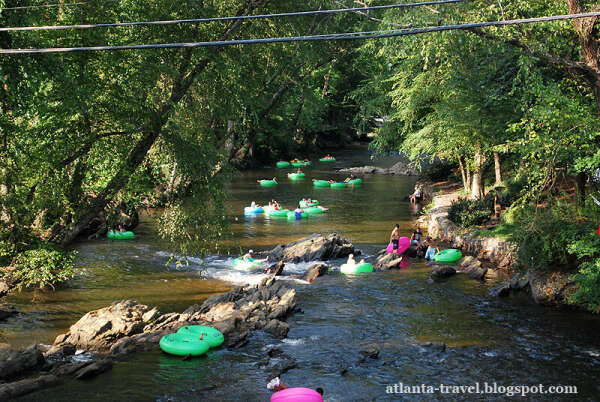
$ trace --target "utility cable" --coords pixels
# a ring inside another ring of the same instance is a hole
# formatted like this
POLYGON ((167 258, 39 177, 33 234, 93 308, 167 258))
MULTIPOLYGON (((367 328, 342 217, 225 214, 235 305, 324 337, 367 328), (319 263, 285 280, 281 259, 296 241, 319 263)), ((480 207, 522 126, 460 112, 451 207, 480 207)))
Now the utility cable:
POLYGON ((325 15, 361 11, 392 9, 405 8, 422 6, 439 5, 468 2, 473 0, 438 0, 433 1, 375 6, 355 8, 349 8, 307 11, 283 13, 255 15, 246 15, 221 17, 199 18, 171 20, 147 21, 109 23, 66 25, 18 27, 4 27, 0 28, 0 32, 21 31, 56 30, 81 29, 140 26, 157 25, 168 25, 188 23, 202 23, 247 20, 302 16, 317 15, 325 15))
POLYGON ((108 51, 154 49, 189 48, 254 44, 297 42, 377 39, 455 30, 465 30, 495 26, 519 25, 533 23, 596 17, 600 17, 600 12, 573 14, 522 19, 496 21, 450 25, 402 30, 378 31, 371 33, 363 33, 359 32, 303 36, 231 40, 177 43, 107 46, 58 48, 18 49, 1 49, 0 54, 19 54, 60 53, 90 51, 108 51))

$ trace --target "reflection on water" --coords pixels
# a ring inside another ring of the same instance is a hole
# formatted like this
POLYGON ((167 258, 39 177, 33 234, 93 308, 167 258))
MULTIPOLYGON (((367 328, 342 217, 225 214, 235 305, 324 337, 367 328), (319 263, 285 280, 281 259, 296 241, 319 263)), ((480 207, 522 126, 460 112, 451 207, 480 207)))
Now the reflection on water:
MULTIPOLYGON (((248 345, 236 350, 211 350, 206 357, 185 361, 156 352, 141 354, 134 360, 117 364, 112 371, 88 382, 74 381, 27 397, 23 400, 168 400, 186 401, 207 400, 269 400, 265 384, 270 378, 260 364, 266 360, 265 348, 275 345, 297 361, 297 367, 284 374, 282 380, 292 386, 323 387, 327 401, 378 400, 398 399, 385 394, 385 386, 393 383, 470 385, 476 382, 496 382, 503 385, 552 384, 577 385, 580 399, 596 400, 600 390, 597 379, 600 375, 600 322, 596 316, 555 311, 533 305, 525 298, 491 299, 486 286, 459 274, 442 283, 427 284, 428 266, 418 261, 405 270, 358 276, 328 275, 309 285, 290 282, 298 291, 298 302, 303 311, 289 318, 291 329, 288 339, 281 341, 261 333, 253 334, 248 345), (380 349, 379 359, 360 362, 360 349, 369 346, 380 349), (446 343, 446 353, 420 346, 425 341, 446 343)), ((386 245, 393 223, 399 223, 404 236, 412 233, 414 217, 403 197, 413 189, 414 178, 388 176, 367 176, 361 189, 313 189, 310 178, 335 178, 332 168, 369 163, 363 151, 340 156, 335 166, 319 164, 305 170, 308 180, 291 183, 284 175, 288 170, 263 169, 239 174, 228 186, 234 237, 223 242, 233 252, 250 248, 261 249, 298 239, 311 233, 336 231, 349 238, 369 255, 386 245), (274 198, 290 209, 303 197, 317 198, 331 212, 299 222, 243 216, 243 208, 253 201, 264 203, 274 198), (277 188, 260 188, 255 180, 276 175, 281 180, 277 188)), ((9 298, 22 312, 20 316, 0 325, 0 341, 23 345, 36 341, 49 342, 86 311, 104 306, 117 299, 132 298, 168 311, 180 310, 213 294, 226 291, 232 282, 257 281, 259 274, 233 270, 231 256, 190 257, 190 265, 179 271, 164 265, 169 253, 152 235, 151 221, 145 220, 135 241, 124 243, 97 241, 78 244, 84 275, 56 292, 29 292, 9 298)), ((311 264, 288 264, 288 272, 302 273, 311 264)), ((402 395, 404 399, 423 399, 423 395, 402 395)), ((457 395, 450 398, 472 400, 472 396, 457 395)), ((505 399, 500 394, 486 399, 505 399)))

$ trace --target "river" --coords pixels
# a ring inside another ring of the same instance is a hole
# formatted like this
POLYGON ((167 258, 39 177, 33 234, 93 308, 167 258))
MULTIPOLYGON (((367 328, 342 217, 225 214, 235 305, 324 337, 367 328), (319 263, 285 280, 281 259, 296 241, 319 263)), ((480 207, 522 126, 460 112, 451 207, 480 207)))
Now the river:
MULTIPOLYGON (((270 394, 265 387, 270 377, 260 365, 265 358, 265 349, 276 346, 297 361, 297 367, 284 374, 282 380, 290 386, 323 387, 327 401, 422 399, 428 395, 386 395, 386 386, 401 382, 407 385, 465 385, 495 383, 501 386, 545 384, 577 386, 577 400, 595 400, 600 394, 600 319, 584 313, 557 311, 533 305, 525 295, 501 299, 489 298, 487 286, 458 274, 443 283, 427 284, 428 266, 417 261, 407 269, 354 277, 329 274, 310 285, 289 281, 298 291, 298 306, 304 311, 288 318, 291 328, 287 339, 279 340, 262 333, 254 333, 247 345, 237 350, 211 350, 205 357, 186 361, 157 352, 140 354, 133 360, 116 364, 111 371, 87 382, 75 381, 21 398, 25 400, 183 400, 268 400, 270 394), (360 349, 372 345, 380 350, 379 358, 359 363, 360 349), (447 344, 445 352, 419 345, 427 341, 447 344)), ((190 265, 178 269, 165 264, 170 254, 154 234, 153 219, 145 215, 132 242, 88 241, 76 245, 81 276, 54 291, 29 291, 6 298, 19 309, 20 314, 0 324, 0 342, 22 347, 34 342, 51 343, 56 335, 63 332, 85 312, 106 306, 115 300, 131 298, 160 308, 162 312, 179 311, 214 294, 225 292, 234 284, 259 282, 262 276, 231 269, 232 256, 189 257, 190 265)), ((384 247, 394 223, 399 223, 405 236, 414 229, 414 210, 401 199, 411 191, 415 178, 388 176, 367 176, 362 187, 335 190, 313 188, 310 179, 335 177, 334 168, 371 164, 368 151, 361 149, 340 153, 336 164, 315 163, 307 171, 307 180, 292 183, 284 176, 285 169, 258 169, 237 174, 228 185, 233 237, 223 241, 224 247, 234 253, 251 248, 259 251, 315 233, 337 231, 352 241, 368 256, 384 247), (273 198, 289 208, 308 195, 331 209, 328 213, 297 222, 244 217, 242 211, 252 200, 263 203, 273 198), (277 175, 281 184, 274 188, 260 188, 255 180, 277 175)), ((310 264, 287 264, 287 273, 302 273, 310 264)), ((380 166, 390 166, 395 158, 375 161, 380 166)), ((475 399, 472 395, 450 395, 450 399, 475 399)), ((505 395, 488 395, 485 399, 504 399, 505 395)), ((554 395, 551 400, 574 398, 554 395)), ((428 397, 444 399, 444 395, 435 394, 428 397)), ((332 261, 338 267, 343 261, 332 261)))

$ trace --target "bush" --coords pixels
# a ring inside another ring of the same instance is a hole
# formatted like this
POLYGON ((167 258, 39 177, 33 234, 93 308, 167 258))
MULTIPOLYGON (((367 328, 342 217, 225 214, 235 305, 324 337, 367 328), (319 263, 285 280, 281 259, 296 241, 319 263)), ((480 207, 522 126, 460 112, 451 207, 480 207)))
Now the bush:
POLYGON ((39 248, 26 251, 19 255, 15 264, 17 268, 12 275, 17 284, 17 288, 20 290, 31 287, 44 288, 48 286, 54 288, 55 284, 71 279, 76 273, 73 267, 73 264, 76 252, 69 252, 48 248, 39 248))
POLYGON ((593 262, 585 262, 581 264, 579 272, 571 278, 576 281, 579 286, 578 290, 570 297, 569 302, 581 305, 591 311, 600 314, 600 259, 597 259, 593 262))
POLYGON ((446 181, 450 178, 455 177, 455 172, 458 168, 458 164, 445 161, 438 161, 424 171, 422 175, 427 179, 433 182, 437 182, 446 181))
POLYGON ((488 221, 493 212, 493 199, 488 198, 481 200, 470 200, 465 198, 461 198, 456 201, 452 202, 448 212, 448 218, 457 225, 467 228, 467 227, 480 226, 488 221))

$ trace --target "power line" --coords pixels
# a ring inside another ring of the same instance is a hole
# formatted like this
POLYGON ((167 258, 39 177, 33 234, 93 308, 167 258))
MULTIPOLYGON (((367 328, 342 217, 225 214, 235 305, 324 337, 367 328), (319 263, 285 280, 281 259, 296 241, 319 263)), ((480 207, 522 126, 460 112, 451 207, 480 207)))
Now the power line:
MULTIPOLYGON (((47 8, 70 7, 93 3, 91 2, 78 2, 74 3, 52 4, 23 6, 9 7, 0 8, 0 12, 5 11, 19 10, 32 9, 47 8)), ((103 0, 104 3, 118 1, 116 0, 103 0)))
POLYGON ((573 14, 522 19, 497 21, 451 25, 432 27, 401 30, 344 33, 320 35, 270 38, 196 42, 180 43, 152 44, 112 46, 57 48, 22 49, 1 49, 0 54, 28 54, 51 53, 62 53, 88 51, 109 51, 155 49, 187 48, 240 45, 249 44, 280 43, 291 42, 325 41, 377 39, 455 30, 464 30, 495 26, 519 25, 540 22, 545 22, 593 17, 600 17, 600 12, 573 14))
POLYGON ((407 3, 367 7, 334 9, 270 14, 233 16, 221 17, 201 18, 170 20, 147 21, 112 23, 86 24, 46 26, 28 27, 4 27, 0 28, 0 32, 17 31, 56 30, 77 29, 141 26, 154 25, 169 25, 187 23, 201 23, 231 21, 287 17, 317 15, 323 15, 362 11, 393 9, 423 6, 440 5, 467 2, 473 0, 438 0, 414 3, 407 3))

